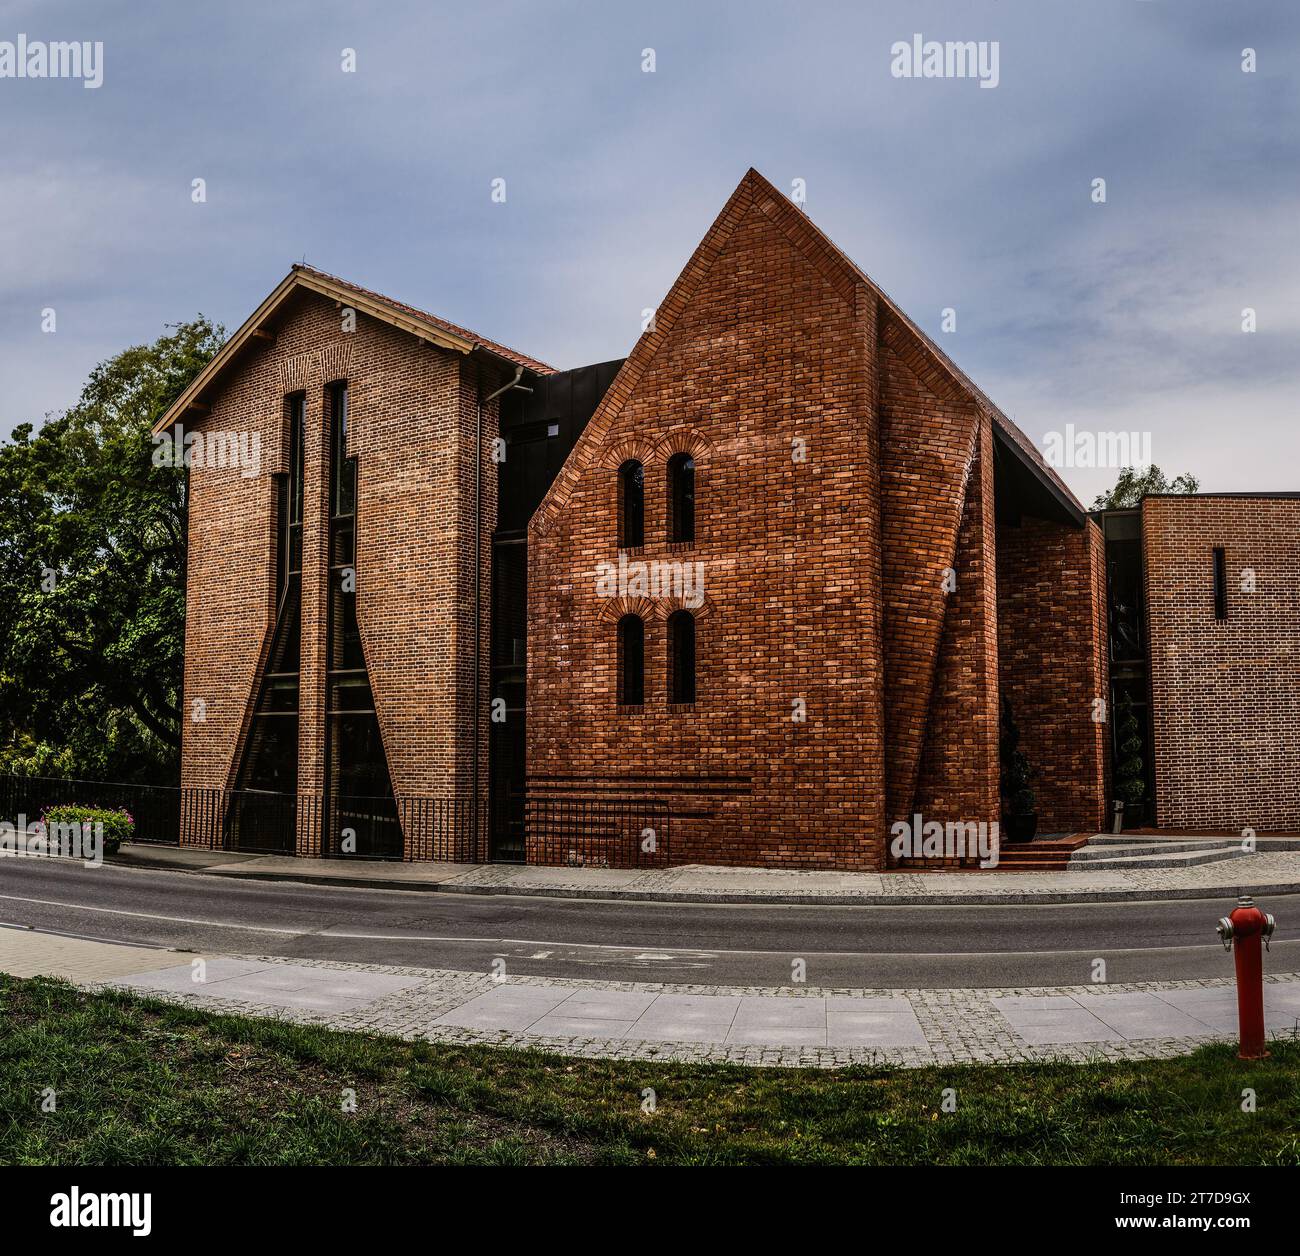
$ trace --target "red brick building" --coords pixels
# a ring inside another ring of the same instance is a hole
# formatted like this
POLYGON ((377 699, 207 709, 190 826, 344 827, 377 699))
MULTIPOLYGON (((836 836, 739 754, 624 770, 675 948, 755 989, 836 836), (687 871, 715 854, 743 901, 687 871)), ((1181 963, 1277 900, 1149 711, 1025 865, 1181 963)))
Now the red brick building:
POLYGON ((1147 806, 1142 818, 1167 828, 1189 831, 1300 831, 1300 523, 1300 493, 1147 496, 1136 510, 1108 512, 1102 518, 1110 561, 1110 637, 1117 716, 1126 697, 1137 716, 1143 738, 1146 793, 1156 810, 1147 806))
POLYGON ((739 186, 665 298, 532 519, 529 541, 528 791, 648 793, 671 803, 674 859, 790 867, 883 868, 888 826, 919 813, 928 820, 997 823, 999 686, 1017 709, 1026 754, 1038 767, 1040 821, 1055 832, 1094 828, 1104 819, 1105 724, 1093 721, 1094 701, 1106 695, 1102 536, 1075 499, 1005 416, 788 200, 752 171, 739 186), (622 547, 644 562, 698 561, 705 579, 702 606, 686 612, 680 597, 598 597, 597 564, 618 559, 621 472, 629 463, 642 468, 645 504, 642 543, 622 547), (643 620, 644 701, 619 702, 620 623, 643 620), (682 454, 694 460, 694 531, 687 541, 673 531, 671 471, 682 454), (676 622, 692 616, 696 678, 690 702, 672 692, 676 622))
MULTIPOLYGON (((891 866, 890 827, 914 817, 969 826, 999 822, 999 726, 1009 711, 1035 779, 1039 832, 1091 831, 1107 822, 1110 751, 1106 544, 1101 530, 1023 435, 806 216, 752 170, 740 183, 625 361, 561 372, 455 325, 305 267, 293 269, 157 426, 208 438, 256 434, 262 457, 257 470, 195 458, 191 471, 183 784, 194 793, 186 840, 318 854, 600 862, 699 862, 862 869, 891 866)), ((1156 719, 1158 809, 1184 823, 1221 819, 1213 794, 1188 793, 1156 719)), ((1161 567, 1181 533, 1179 519, 1148 502, 1152 633, 1167 633, 1161 567)), ((1186 702, 1151 653, 1156 704, 1186 702)), ((1279 701, 1275 718, 1295 749, 1295 707, 1279 701)), ((1278 607, 1276 650, 1294 649, 1295 629, 1278 607)), ((1268 822, 1288 814, 1280 795, 1268 822)))

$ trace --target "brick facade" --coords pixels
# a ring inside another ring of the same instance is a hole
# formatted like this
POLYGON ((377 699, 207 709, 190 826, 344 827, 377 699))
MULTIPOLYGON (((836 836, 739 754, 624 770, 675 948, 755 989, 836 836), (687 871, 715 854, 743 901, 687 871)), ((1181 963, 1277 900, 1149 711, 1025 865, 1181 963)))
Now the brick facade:
MULTIPOLYGON (((311 292, 291 297, 276 315, 274 331, 245 350, 237 368, 222 374, 202 415, 192 411, 184 419, 186 430, 255 432, 262 449, 262 475, 246 477, 235 467, 191 469, 184 696, 187 714, 182 745, 182 785, 233 788, 274 623, 275 475, 287 473, 286 396, 302 391, 307 401, 298 788, 309 795, 325 788, 325 619, 327 595, 327 383, 345 379, 349 386, 348 454, 357 459, 357 611, 365 656, 393 786, 400 795, 468 796, 473 784, 474 530, 477 466, 489 466, 497 419, 496 402, 484 409, 481 456, 475 451, 479 394, 494 390, 504 373, 373 318, 357 317, 354 331, 345 331, 337 304, 311 292)), ((481 476, 481 695, 487 692, 491 534, 495 518, 496 476, 481 476)), ((487 709, 480 700, 480 775, 486 779, 487 709)), ((299 836, 299 854, 317 853, 319 837, 307 828, 299 836)))
MULTIPOLYGON (((515 778, 532 803, 651 801, 669 818, 671 861, 875 871, 891 865, 890 826, 912 819, 995 824, 1000 818, 998 745, 1001 699, 1009 698, 1035 778, 1040 833, 1094 831, 1108 820, 1106 547, 1100 531, 1020 432, 872 282, 773 187, 751 170, 736 189, 621 368, 609 363, 600 387, 537 483, 527 539, 527 694, 521 697, 523 605, 513 604, 506 677, 526 775, 515 778), (700 564, 704 595, 695 605, 678 590, 601 590, 602 563, 700 564), (669 616, 685 609, 696 617, 696 696, 688 706, 669 703, 669 616), (631 613, 645 620, 645 700, 620 707, 618 621, 631 613), (631 458, 644 465, 645 543, 619 553, 619 468, 631 458), (669 461, 681 453, 695 459, 694 541, 669 542, 669 461)), ((348 455, 357 460, 357 619, 393 790, 399 799, 486 799, 490 770, 492 566, 498 514, 495 442, 517 419, 486 398, 523 369, 563 394, 571 379, 450 324, 305 268, 294 271, 160 426, 256 434, 263 454, 260 475, 207 467, 191 471, 185 690, 184 786, 234 788, 276 620, 277 481, 289 468, 287 397, 306 396, 298 789, 309 796, 326 790, 329 383, 345 379, 349 390, 348 455), (354 298, 361 310, 349 331, 339 309, 354 298)), ((1295 689, 1300 503, 1155 497, 1143 507, 1159 822, 1182 827, 1295 827, 1300 705, 1295 689), (1230 571, 1256 569, 1256 593, 1229 592, 1229 619, 1212 618, 1209 552, 1224 545, 1230 571)), ((531 860, 565 858, 563 841, 544 845, 521 818, 521 845, 531 860)), ((300 808, 298 853, 321 853, 320 824, 300 808)), ((438 853, 406 826, 405 858, 438 853)), ((513 510, 504 541, 521 546, 525 511, 513 510)), ((525 425, 533 440, 551 421, 540 409, 525 425)), ((520 458, 541 458, 537 443, 516 446, 520 458)))
MULTIPOLYGON (((530 535, 528 774, 530 794, 651 793, 673 804, 673 860, 799 867, 883 868, 888 824, 920 812, 927 821, 998 822, 999 580, 1010 590, 1018 575, 1001 571, 995 517, 994 417, 987 402, 838 250, 764 180, 750 172, 668 294, 533 520, 530 535), (628 559, 692 558, 704 564, 708 595, 698 617, 700 693, 690 711, 667 703, 665 620, 679 605, 672 599, 613 601, 597 595, 598 563, 618 560, 618 467, 630 457, 646 465, 646 545, 628 559), (697 462, 697 538, 689 555, 669 551, 664 514, 666 462, 679 449, 691 450, 697 462), (642 708, 618 707, 616 622, 630 612, 647 620, 647 693, 642 708), (806 723, 789 718, 797 700, 806 704, 806 723), (797 441, 806 442, 807 462, 791 459, 797 441)), ((1066 827, 1095 827, 1103 809, 1104 728, 1091 723, 1092 696, 1105 694, 1098 539, 1082 524, 1060 556, 1079 565, 1067 587, 1019 616, 1018 660, 1061 675, 1062 692, 1044 698, 1047 726, 1036 744, 1048 778, 1051 821, 1066 827)))
POLYGON ((1300 830, 1300 524, 1300 500, 1295 497, 1211 496, 1147 497, 1142 508, 1155 767, 1157 820, 1160 826, 1196 830, 1300 830), (1225 549, 1227 618, 1215 618, 1212 554, 1216 546, 1225 549), (1253 571, 1253 592, 1244 586, 1253 571))
POLYGON ((1021 731, 1021 747, 1034 771, 1040 829, 1046 832, 1094 831, 1106 826, 1108 735, 1104 543, 1099 527, 1092 521, 1082 530, 1027 517, 1017 525, 998 528, 998 622, 1001 683, 1021 731))
POLYGON ((606 791, 668 799, 673 812, 673 861, 853 868, 879 867, 883 832, 879 532, 874 401, 868 381, 875 348, 873 300, 848 267, 828 250, 808 251, 793 239, 807 224, 784 200, 758 205, 747 183, 737 191, 657 312, 656 327, 638 343, 533 521, 529 541, 528 777, 530 793, 606 791), (681 599, 625 601, 596 596, 597 564, 618 559, 617 468, 631 456, 646 465, 646 543, 630 559, 701 562, 705 573, 705 602, 698 615, 698 695, 689 710, 668 705, 665 621, 681 599), (693 453, 697 469, 696 544, 670 551, 666 538, 666 463, 679 449, 693 453), (630 611, 647 619, 645 704, 635 711, 616 707, 616 621, 630 611))

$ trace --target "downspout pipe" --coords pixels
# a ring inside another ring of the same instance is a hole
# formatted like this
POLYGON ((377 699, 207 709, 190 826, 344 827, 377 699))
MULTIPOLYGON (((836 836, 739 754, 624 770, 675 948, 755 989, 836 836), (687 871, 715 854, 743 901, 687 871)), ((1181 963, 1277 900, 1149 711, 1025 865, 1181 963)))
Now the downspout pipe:
POLYGON ((479 828, 481 692, 481 551, 482 521, 483 417, 484 407, 508 391, 520 386, 524 371, 523 365, 517 366, 513 379, 486 396, 482 396, 482 368, 476 361, 476 398, 475 498, 474 567, 474 697, 472 727, 473 780, 472 803, 474 810, 474 857, 478 861, 480 840, 479 828))

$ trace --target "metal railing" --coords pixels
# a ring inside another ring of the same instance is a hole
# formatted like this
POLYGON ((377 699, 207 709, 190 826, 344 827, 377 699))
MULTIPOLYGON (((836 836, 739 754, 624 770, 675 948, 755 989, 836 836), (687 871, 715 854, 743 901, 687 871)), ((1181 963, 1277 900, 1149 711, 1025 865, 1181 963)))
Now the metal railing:
POLYGON ((481 863, 493 860, 579 867, 660 867, 669 863, 671 815, 664 801, 535 795, 525 799, 415 796, 362 797, 167 786, 0 774, 0 821, 35 823, 50 806, 73 805, 124 809, 134 818, 133 842, 290 855, 300 854, 342 858, 481 863))
POLYGON ((36 823, 48 808, 71 805, 126 810, 134 821, 133 840, 146 843, 177 844, 185 795, 196 792, 170 787, 31 776, 0 774, 0 818, 16 824, 21 820, 30 825, 36 823))

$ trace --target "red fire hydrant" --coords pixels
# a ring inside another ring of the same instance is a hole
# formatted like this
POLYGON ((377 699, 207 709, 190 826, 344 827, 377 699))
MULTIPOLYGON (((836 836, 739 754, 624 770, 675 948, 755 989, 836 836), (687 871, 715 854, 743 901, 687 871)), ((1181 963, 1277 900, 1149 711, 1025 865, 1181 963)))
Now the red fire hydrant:
POLYGON ((1239 1059, 1257 1059, 1267 1057, 1263 1005, 1263 974, 1261 941, 1266 948, 1275 928, 1275 917, 1260 910, 1249 895, 1240 895, 1237 906, 1230 915, 1219 919, 1217 930, 1226 950, 1235 949, 1235 963, 1239 1020, 1239 1059))

